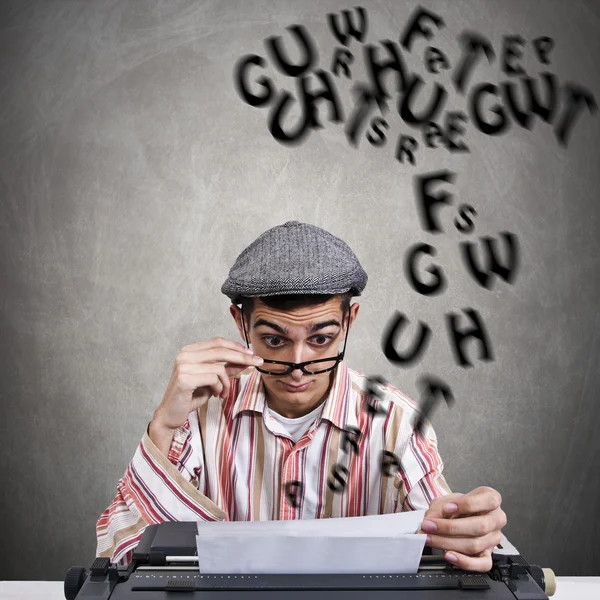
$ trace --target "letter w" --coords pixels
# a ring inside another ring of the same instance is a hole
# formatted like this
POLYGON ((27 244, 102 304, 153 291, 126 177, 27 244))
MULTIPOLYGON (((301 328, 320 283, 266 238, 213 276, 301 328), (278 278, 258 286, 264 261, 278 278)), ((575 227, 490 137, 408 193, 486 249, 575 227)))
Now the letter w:
POLYGON ((334 13, 327 13, 328 24, 332 33, 342 45, 349 46, 350 40, 349 38, 353 37, 358 41, 362 43, 363 38, 366 34, 368 26, 366 10, 362 7, 357 7, 354 9, 358 14, 359 24, 357 29, 354 25, 354 19, 349 10, 343 10, 342 13, 345 19, 345 31, 340 31, 339 15, 334 13))
POLYGON ((469 242, 462 242, 460 245, 463 261, 466 268, 477 282, 484 288, 489 289, 493 286, 494 279, 492 279, 491 274, 493 272, 512 285, 519 267, 519 249, 517 236, 509 232, 501 232, 501 235, 504 239, 505 244, 508 248, 509 257, 507 261, 508 267, 503 265, 497 260, 496 253, 496 239, 489 237, 480 238, 485 244, 487 251, 487 256, 490 266, 486 270, 480 269, 476 263, 475 254, 475 245, 469 242))

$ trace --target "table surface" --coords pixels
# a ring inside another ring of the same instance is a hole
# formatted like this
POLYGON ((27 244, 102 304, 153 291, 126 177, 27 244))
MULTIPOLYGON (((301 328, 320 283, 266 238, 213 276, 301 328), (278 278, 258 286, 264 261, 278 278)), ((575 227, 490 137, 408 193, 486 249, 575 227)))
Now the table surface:
MULTIPOLYGON (((31 599, 58 600, 65 600, 64 593, 64 582, 60 581, 0 581, 0 600, 27 600, 31 599)), ((556 577, 557 587, 556 593, 552 596, 552 600, 600 600, 600 577, 556 577)))

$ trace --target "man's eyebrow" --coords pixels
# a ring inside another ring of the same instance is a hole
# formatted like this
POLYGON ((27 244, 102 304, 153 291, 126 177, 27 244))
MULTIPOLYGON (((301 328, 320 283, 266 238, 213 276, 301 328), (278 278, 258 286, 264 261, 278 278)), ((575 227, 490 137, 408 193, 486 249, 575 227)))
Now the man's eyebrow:
MULTIPOLYGON (((289 330, 286 328, 262 318, 258 318, 254 324, 254 328, 264 325, 272 328, 277 331, 283 335, 289 335, 289 330)), ((341 324, 336 319, 332 319, 324 322, 314 324, 309 328, 308 333, 313 333, 319 330, 332 325, 336 326, 341 327, 341 324)))
POLYGON ((309 334, 329 326, 333 325, 337 326, 341 328, 341 324, 336 320, 332 319, 321 323, 314 324, 309 330, 309 334))
POLYGON ((272 328, 284 335, 288 335, 290 331, 286 328, 266 320, 262 318, 260 318, 255 321, 254 326, 255 328, 264 325, 272 328))

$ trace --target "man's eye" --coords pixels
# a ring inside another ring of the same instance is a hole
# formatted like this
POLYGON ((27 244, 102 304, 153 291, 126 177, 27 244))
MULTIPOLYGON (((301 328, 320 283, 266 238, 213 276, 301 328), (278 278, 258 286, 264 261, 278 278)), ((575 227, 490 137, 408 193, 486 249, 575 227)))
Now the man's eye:
MULTIPOLYGON (((270 347, 278 347, 282 346, 284 342, 282 338, 278 336, 265 336, 261 339, 270 347)), ((319 334, 311 338, 312 343, 320 346, 325 345, 331 341, 332 337, 324 334, 319 334)))

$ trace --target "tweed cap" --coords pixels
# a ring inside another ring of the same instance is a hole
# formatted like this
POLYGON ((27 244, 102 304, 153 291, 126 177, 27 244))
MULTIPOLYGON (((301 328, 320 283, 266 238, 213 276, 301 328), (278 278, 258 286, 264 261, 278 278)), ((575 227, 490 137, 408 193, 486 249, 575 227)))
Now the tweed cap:
POLYGON ((296 221, 290 221, 270 229, 262 234, 239 255, 220 291, 229 297, 233 303, 241 303, 241 297, 260 297, 290 294, 339 294, 349 291, 355 296, 359 296, 365 287, 368 277, 351 248, 342 240, 323 229, 313 225, 296 221))

